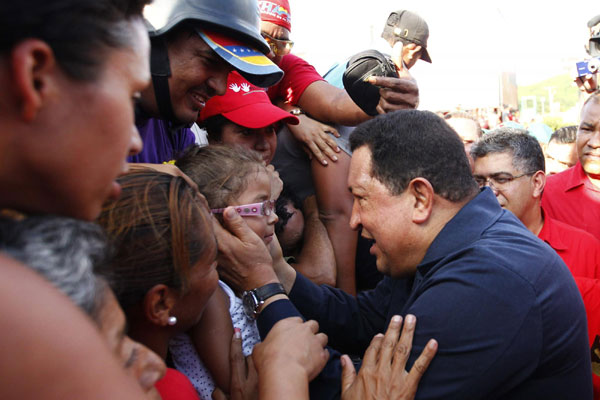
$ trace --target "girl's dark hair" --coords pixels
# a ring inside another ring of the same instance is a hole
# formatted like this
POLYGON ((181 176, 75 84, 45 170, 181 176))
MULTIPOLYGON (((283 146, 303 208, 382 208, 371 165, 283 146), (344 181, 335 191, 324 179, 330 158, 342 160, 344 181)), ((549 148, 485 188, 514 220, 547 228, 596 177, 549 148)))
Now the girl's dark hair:
POLYGON ((163 284, 180 291, 183 296, 188 290, 190 271, 197 262, 207 256, 206 252, 215 241, 206 204, 198 193, 183 178, 148 170, 132 172, 120 177, 118 181, 122 187, 122 193, 118 200, 108 202, 104 207, 98 222, 106 231, 113 244, 115 255, 112 262, 98 268, 98 272, 107 278, 123 308, 138 303, 154 285, 163 284))

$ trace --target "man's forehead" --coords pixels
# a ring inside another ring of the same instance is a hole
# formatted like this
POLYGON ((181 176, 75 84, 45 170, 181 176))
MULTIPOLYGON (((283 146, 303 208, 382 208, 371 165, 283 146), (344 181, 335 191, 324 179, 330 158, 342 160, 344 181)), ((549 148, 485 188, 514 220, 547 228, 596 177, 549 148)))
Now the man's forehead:
POLYGON ((348 185, 351 189, 363 187, 366 185, 373 179, 371 174, 372 168, 372 154, 368 146, 362 146, 355 150, 354 149, 351 160, 348 178, 348 185))
POLYGON ((458 133, 458 135, 463 139, 468 139, 477 140, 479 137, 479 129, 476 122, 470 119, 464 118, 452 118, 445 121, 458 133))
POLYGON ((581 123, 592 123, 594 124, 600 122, 600 99, 596 100, 597 99, 590 99, 587 103, 583 108, 581 114, 581 123))
POLYGON ((497 152, 489 153, 482 157, 478 157, 475 161, 474 165, 475 169, 475 173, 478 173, 485 165, 487 174, 491 174, 501 172, 510 172, 514 167, 514 161, 512 152, 507 151, 505 152, 497 152))

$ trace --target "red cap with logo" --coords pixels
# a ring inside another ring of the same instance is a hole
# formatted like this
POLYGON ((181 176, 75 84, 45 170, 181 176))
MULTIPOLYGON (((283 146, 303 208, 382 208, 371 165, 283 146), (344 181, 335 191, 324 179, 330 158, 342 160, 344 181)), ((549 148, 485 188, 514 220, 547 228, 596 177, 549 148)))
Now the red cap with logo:
POLYGON ((271 22, 284 28, 291 32, 291 14, 288 0, 259 0, 260 17, 262 21, 271 22))
POLYGON ((297 125, 299 121, 297 117, 273 105, 270 100, 266 92, 262 89, 251 84, 238 73, 234 71, 229 74, 227 87, 225 95, 219 96, 215 96, 209 99, 206 103, 200 114, 200 120, 205 120, 216 115, 222 115, 231 121, 241 126, 253 129, 259 129, 273 124, 280 121, 288 124, 297 125))

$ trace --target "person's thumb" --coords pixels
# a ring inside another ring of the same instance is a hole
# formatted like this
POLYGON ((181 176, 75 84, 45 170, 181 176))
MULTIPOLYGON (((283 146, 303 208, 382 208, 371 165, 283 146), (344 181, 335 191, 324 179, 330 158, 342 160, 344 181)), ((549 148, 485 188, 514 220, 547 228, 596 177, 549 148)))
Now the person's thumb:
POLYGON ((243 242, 251 242, 255 240, 253 239, 259 240, 257 235, 250 229, 244 220, 235 209, 234 207, 230 206, 225 209, 223 213, 224 227, 235 236, 243 242))
POLYGON ((221 389, 217 387, 213 392, 211 398, 212 396, 212 400, 228 400, 227 396, 224 393, 221 389))
POLYGON ((342 393, 342 398, 344 398, 344 394, 353 384, 356 377, 356 371, 354 366, 348 355, 342 355, 341 359, 342 369, 341 383, 342 393))

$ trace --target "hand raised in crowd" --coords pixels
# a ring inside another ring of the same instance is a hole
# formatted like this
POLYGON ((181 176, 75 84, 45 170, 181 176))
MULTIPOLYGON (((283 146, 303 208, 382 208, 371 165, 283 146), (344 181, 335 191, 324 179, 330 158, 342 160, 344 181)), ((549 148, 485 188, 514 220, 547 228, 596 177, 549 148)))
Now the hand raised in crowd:
POLYGON ((598 88, 597 78, 597 74, 587 74, 584 76, 576 76, 574 79, 575 84, 576 84, 580 91, 590 94, 595 92, 598 88))
POLYGON ((230 352, 230 369, 231 373, 230 390, 230 395, 228 396, 220 389, 216 388, 212 395, 213 400, 258 400, 258 376, 252 357, 244 357, 242 349, 242 344, 241 333, 239 329, 235 327, 235 332, 232 338, 230 352))
POLYGON ((398 340, 402 319, 399 315, 392 318, 385 336, 380 334, 375 336, 366 352, 358 376, 350 359, 347 355, 342 356, 342 400, 363 399, 383 399, 406 400, 414 399, 419 382, 434 356, 437 350, 437 342, 432 338, 407 374, 405 367, 412 348, 412 341, 416 324, 415 316, 407 315, 400 340, 398 340))
POLYGON ((379 114, 383 114, 394 111, 404 109, 417 109, 419 102, 419 90, 417 84, 406 70, 405 77, 399 77, 401 78, 372 76, 369 78, 369 82, 374 85, 380 87, 380 99, 376 109, 379 114))
POLYGON ((216 218, 213 218, 213 227, 218 246, 218 254, 217 259, 219 267, 219 273, 230 285, 233 289, 239 291, 250 290, 268 283, 277 282, 277 278, 274 271, 271 257, 265 244, 248 226, 242 217, 235 211, 234 207, 227 207, 223 214, 224 227, 220 225, 216 218))
POLYGON ((322 164, 328 165, 327 157, 335 162, 339 158, 334 154, 341 151, 331 134, 338 138, 340 135, 336 129, 328 125, 315 120, 306 115, 299 115, 300 124, 296 125, 288 125, 289 129, 295 138, 302 143, 306 152, 311 160, 313 156, 322 164))
POLYGON ((393 47, 391 56, 399 76, 399 78, 373 76, 369 78, 369 82, 374 85, 380 87, 380 100, 376 110, 381 114, 402 109, 417 109, 419 102, 419 93, 417 84, 402 61, 403 43, 399 40, 393 47))
POLYGON ((261 400, 282 399, 287 398, 291 399, 308 398, 308 382, 316 377, 324 367, 329 358, 329 353, 325 346, 327 342, 327 335, 318 332, 318 323, 312 320, 304 322, 297 317, 283 319, 275 324, 264 341, 255 346, 252 355, 259 376, 259 396, 261 400))

